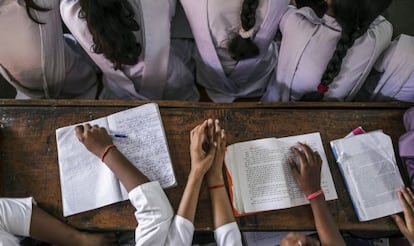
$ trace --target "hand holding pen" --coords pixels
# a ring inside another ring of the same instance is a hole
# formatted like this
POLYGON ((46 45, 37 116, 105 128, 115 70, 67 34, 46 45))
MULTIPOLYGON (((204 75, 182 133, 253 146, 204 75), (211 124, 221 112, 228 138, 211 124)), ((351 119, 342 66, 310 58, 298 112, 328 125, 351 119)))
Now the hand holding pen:
POLYGON ((75 127, 75 133, 80 142, 84 144, 87 149, 94 154, 99 157, 101 157, 105 151, 109 146, 114 145, 111 137, 108 133, 106 129, 97 125, 91 126, 89 123, 84 125, 80 125, 75 127))

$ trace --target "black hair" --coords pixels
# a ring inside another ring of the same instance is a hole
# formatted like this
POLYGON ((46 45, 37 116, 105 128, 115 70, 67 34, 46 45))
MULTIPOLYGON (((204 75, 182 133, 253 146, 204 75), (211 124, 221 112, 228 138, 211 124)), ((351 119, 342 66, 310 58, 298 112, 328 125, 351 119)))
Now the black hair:
POLYGON ((45 12, 50 10, 50 9, 39 6, 38 4, 33 1, 35 0, 25 0, 25 3, 26 11, 30 19, 34 22, 38 24, 46 24, 42 22, 41 22, 34 17, 31 11, 33 9, 39 11, 45 12))
POLYGON ((133 31, 140 31, 140 27, 134 18, 135 14, 132 7, 128 1, 122 0, 79 0, 81 10, 78 17, 86 19, 88 28, 92 35, 94 44, 91 48, 95 53, 103 55, 114 64, 114 69, 118 69, 122 68, 122 65, 133 65, 137 63, 142 50, 141 46, 137 41, 133 31))
MULTIPOLYGON (((231 41, 229 45, 229 51, 233 59, 237 61, 252 58, 258 56, 260 52, 258 46, 254 42, 252 37, 248 38, 244 38, 237 34, 231 41)), ((248 31, 255 27, 256 21, 256 11, 259 4, 259 0, 244 0, 242 5, 241 18, 241 25, 244 30, 248 31)))
POLYGON ((332 57, 329 62, 318 87, 318 91, 305 94, 301 100, 306 101, 319 101, 323 99, 325 92, 329 89, 329 85, 332 83, 339 73, 342 65, 342 62, 348 51, 354 44, 357 39, 366 33, 373 21, 391 4, 392 0, 332 0, 332 9, 334 17, 341 27, 342 28, 340 40, 338 42, 332 57))
POLYGON ((310 7, 316 13, 318 17, 322 18, 327 11, 328 9, 328 5, 326 1, 324 0, 296 0, 296 6, 298 9, 304 7, 310 7))

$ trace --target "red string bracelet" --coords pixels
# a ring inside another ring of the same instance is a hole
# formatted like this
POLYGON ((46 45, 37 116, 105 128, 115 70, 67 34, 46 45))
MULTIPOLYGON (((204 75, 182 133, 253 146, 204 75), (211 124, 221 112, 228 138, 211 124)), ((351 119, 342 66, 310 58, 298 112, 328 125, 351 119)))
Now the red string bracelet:
POLYGON ((208 187, 209 190, 213 190, 214 189, 225 187, 225 185, 223 184, 219 184, 221 185, 217 185, 208 187))
POLYGON ((103 155, 102 153, 101 161, 104 162, 104 159, 105 157, 108 153, 111 148, 115 148, 117 147, 113 144, 110 145, 106 147, 106 150, 105 148, 103 155))
POLYGON ((322 190, 318 190, 320 191, 317 191, 313 193, 306 196, 307 201, 308 200, 311 200, 316 198, 324 194, 322 190))

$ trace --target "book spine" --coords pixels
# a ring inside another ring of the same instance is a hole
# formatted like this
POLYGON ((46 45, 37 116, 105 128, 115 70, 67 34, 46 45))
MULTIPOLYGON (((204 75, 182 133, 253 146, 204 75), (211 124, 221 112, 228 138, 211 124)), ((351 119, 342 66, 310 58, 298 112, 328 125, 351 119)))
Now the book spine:
POLYGON ((353 204, 354 209, 359 221, 365 221, 365 219, 363 219, 359 211, 359 206, 357 206, 357 202, 353 196, 350 191, 350 187, 347 180, 345 173, 341 164, 338 160, 338 153, 336 148, 331 142, 331 148, 334 155, 335 161, 339 169, 342 176, 347 190, 351 200, 352 206, 353 204))

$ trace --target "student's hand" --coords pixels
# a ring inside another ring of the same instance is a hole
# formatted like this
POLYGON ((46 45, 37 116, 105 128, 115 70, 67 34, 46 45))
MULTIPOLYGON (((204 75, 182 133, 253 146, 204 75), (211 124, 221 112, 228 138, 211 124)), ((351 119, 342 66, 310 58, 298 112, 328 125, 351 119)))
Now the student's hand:
POLYGON ((226 146, 226 135, 224 129, 221 128, 220 123, 218 119, 216 119, 214 123, 215 125, 214 129, 215 135, 215 139, 217 144, 217 148, 212 166, 208 172, 207 175, 207 181, 209 186, 211 186, 220 185, 224 183, 222 168, 223 168, 224 159, 226 146))
POLYGON ((401 216, 397 215, 392 215, 392 217, 402 233, 403 233, 405 237, 409 240, 411 244, 414 244, 414 195, 412 191, 407 187, 405 188, 401 188, 401 191, 398 192, 399 199, 401 204, 403 208, 405 221, 404 220, 401 216))
POLYGON ((109 135, 106 129, 98 126, 97 124, 92 127, 89 123, 84 125, 80 125, 75 127, 75 133, 80 142, 84 144, 87 149, 94 154, 99 157, 101 157, 103 153, 108 146, 113 144, 112 139, 109 135))
POLYGON ((280 246, 320 246, 320 242, 314 239, 301 234, 291 233, 290 233, 281 241, 280 246))
POLYGON ((291 158, 289 159, 289 163, 291 167, 293 177, 297 180, 299 186, 305 195, 309 195, 322 189, 320 184, 321 180, 321 173, 322 161, 320 156, 318 152, 314 152, 307 144, 297 143, 300 145, 297 147, 292 147, 291 150, 296 156, 299 161, 299 164, 291 158))
POLYGON ((200 177, 205 175, 210 168, 213 162, 215 156, 217 145, 215 141, 214 126, 212 119, 208 119, 201 124, 197 126, 191 131, 190 136, 190 144, 191 166, 191 172, 195 174, 200 177))

